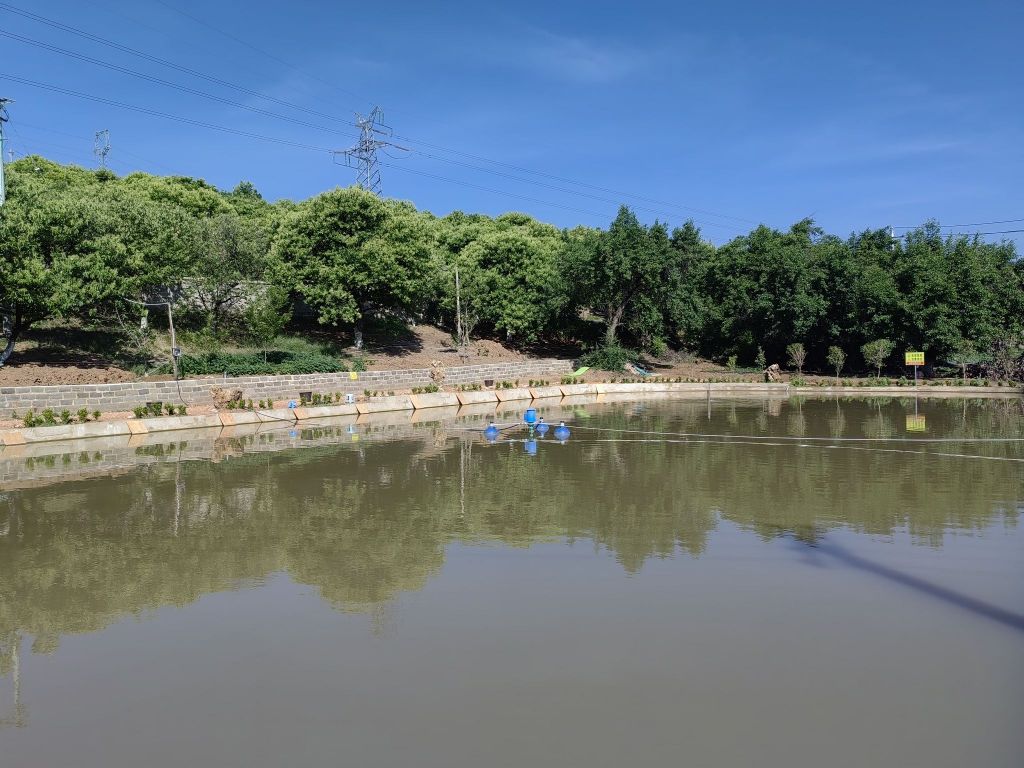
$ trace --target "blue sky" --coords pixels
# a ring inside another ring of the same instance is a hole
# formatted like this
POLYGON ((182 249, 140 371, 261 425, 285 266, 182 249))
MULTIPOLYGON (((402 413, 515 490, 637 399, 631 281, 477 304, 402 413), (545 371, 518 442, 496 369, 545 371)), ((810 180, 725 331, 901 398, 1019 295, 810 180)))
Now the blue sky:
MULTIPOLYGON (((945 225, 1024 218, 1024 104, 1022 100, 1024 2, 684 3, 523 2, 505 5, 485 3, 216 2, 189 0, 95 0, 89 2, 9 0, 12 5, 334 118, 328 120, 183 74, 0 9, 0 29, 321 127, 305 126, 198 97, 0 36, 0 95, 13 99, 8 136, 17 155, 35 151, 65 162, 93 165, 92 132, 110 129, 112 169, 195 175, 225 188, 250 179, 268 199, 305 197, 354 180, 353 170, 334 164, 327 150, 352 144, 352 115, 380 104, 400 143, 413 150, 382 158, 384 192, 442 215, 454 209, 491 213, 519 209, 560 226, 608 224, 620 201, 633 205, 642 218, 679 224, 691 215, 714 242, 722 242, 761 221, 782 228, 807 215, 838 235, 869 227, 913 225, 933 216, 945 225), (303 149, 233 135, 32 87, 12 76, 315 147, 303 149), (505 165, 448 153, 449 148, 505 165)), ((1024 229, 1022 222, 965 229, 1024 229)))

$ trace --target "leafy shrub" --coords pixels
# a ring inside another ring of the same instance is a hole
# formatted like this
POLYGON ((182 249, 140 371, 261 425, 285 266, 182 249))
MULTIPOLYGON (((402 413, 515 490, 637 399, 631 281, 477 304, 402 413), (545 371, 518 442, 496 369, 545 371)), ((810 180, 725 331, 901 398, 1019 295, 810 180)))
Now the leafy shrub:
POLYGON ((48 426, 52 426, 57 424, 55 412, 51 409, 45 409, 41 414, 41 420, 43 425, 48 426))
POLYGON ((60 415, 60 419, 61 423, 66 425, 71 424, 72 420, 72 415, 69 409, 63 409, 60 415))
POLYGON ((87 409, 81 407, 77 412, 77 416, 79 423, 87 423, 89 416, 87 409))
POLYGON ((92 415, 93 415, 93 419, 98 421, 100 419, 101 413, 99 410, 95 410, 92 415))
POLYGON ((635 362, 637 358, 636 353, 616 344, 593 348, 579 359, 579 365, 610 371, 622 371, 627 363, 635 362))
POLYGON ((806 359, 806 350, 802 342, 795 342, 790 344, 786 348, 787 358, 791 365, 796 368, 798 373, 802 375, 802 369, 806 359))
POLYGON ((137 407, 133 408, 133 413, 136 419, 141 419, 145 418, 148 414, 148 409, 142 405, 137 407))
MULTIPOLYGON (((180 368, 183 376, 194 376, 226 374, 232 376, 275 374, 292 375, 298 374, 340 372, 348 370, 347 366, 339 358, 312 351, 293 352, 289 351, 270 351, 266 357, 266 362, 262 353, 225 353, 213 352, 197 356, 183 354, 179 360, 180 368)), ((170 366, 164 366, 159 372, 170 372, 170 366)), ((360 370, 354 366, 361 361, 357 360, 353 366, 353 370, 360 370)))

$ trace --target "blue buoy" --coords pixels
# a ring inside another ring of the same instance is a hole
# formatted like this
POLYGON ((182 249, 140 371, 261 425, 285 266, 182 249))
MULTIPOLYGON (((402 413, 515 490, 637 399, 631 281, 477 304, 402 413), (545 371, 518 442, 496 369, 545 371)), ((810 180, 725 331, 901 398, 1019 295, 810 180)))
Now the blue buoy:
POLYGON ((289 432, 289 436, 293 438, 294 438, 298 436, 298 432, 295 430, 290 430, 289 432))
POLYGON ((536 427, 537 433, 542 436, 546 435, 550 427, 550 425, 546 423, 542 417, 541 417, 536 427))
POLYGON ((538 447, 536 440, 526 440, 524 443, 524 449, 526 454, 532 456, 536 456, 538 447))
POLYGON ((495 441, 499 434, 499 431, 495 424, 492 421, 484 431, 484 434, 487 439, 492 442, 495 441))
POLYGON ((530 408, 525 411, 524 418, 525 423, 530 426, 534 425, 537 421, 538 418, 536 409, 530 408))
POLYGON ((292 400, 291 399, 288 403, 287 407, 290 409, 294 409, 299 406, 298 405, 296 401, 292 400))
POLYGON ((563 421, 559 425, 554 431, 554 436, 557 440, 565 442, 570 436, 570 430, 568 429, 563 421))

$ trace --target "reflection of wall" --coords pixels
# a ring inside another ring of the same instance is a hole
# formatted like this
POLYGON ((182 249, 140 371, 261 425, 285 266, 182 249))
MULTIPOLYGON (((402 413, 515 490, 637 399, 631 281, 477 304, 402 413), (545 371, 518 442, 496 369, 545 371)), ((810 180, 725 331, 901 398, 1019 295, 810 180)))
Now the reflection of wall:
MULTIPOLYGON (((829 435, 840 421, 854 436, 876 429, 880 419, 897 430, 905 410, 898 403, 789 402, 774 416, 766 403, 742 402, 707 411, 704 403, 596 408, 590 420, 577 415, 574 435, 567 445, 545 444, 536 457, 527 457, 519 444, 490 446, 472 435, 412 424, 353 442, 343 427, 308 434, 308 447, 293 449, 287 431, 245 436, 218 446, 221 462, 177 460, 197 447, 187 443, 139 448, 139 463, 113 476, 0 493, 0 639, 13 633, 32 634, 36 652, 53 648, 64 633, 94 631, 121 616, 164 605, 185 605, 206 594, 282 571, 314 587, 338 609, 369 612, 403 591, 419 589, 442 567, 448 542, 496 540, 510 547, 559 538, 585 539, 611 552, 624 568, 635 572, 649 558, 684 552, 699 557, 721 516, 766 538, 790 531, 810 540, 839 525, 879 535, 907 527, 918 540, 938 546, 949 529, 981 529, 998 520, 1015 525, 1021 512, 1021 464, 983 461, 965 462, 923 455, 703 442, 698 437, 676 442, 604 442, 612 433, 588 433, 583 426, 713 434, 784 434, 796 424, 809 435, 829 435)), ((927 411, 931 434, 1021 435, 1021 414, 994 404, 967 408, 937 403, 927 411)), ((1004 444, 977 450, 1022 456, 1019 446, 1004 444)))

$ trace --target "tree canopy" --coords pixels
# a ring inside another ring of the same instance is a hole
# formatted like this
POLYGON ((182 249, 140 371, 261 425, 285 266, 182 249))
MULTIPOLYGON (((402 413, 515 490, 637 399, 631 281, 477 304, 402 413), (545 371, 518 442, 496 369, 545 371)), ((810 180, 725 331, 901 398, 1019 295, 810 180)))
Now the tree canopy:
POLYGON ((1020 338, 1024 313, 1024 266, 1011 242, 987 243, 978 237, 944 236, 934 221, 893 240, 885 230, 867 230, 844 238, 825 233, 809 219, 782 230, 762 225, 717 247, 706 240, 692 220, 672 229, 660 221, 647 226, 625 205, 606 229, 582 226, 565 231, 518 212, 493 217, 457 211, 440 218, 404 202, 380 198, 357 187, 331 190, 301 202, 267 202, 249 181, 225 192, 200 179, 91 171, 32 156, 9 165, 7 202, 0 211, 0 313, 4 317, 1 363, 12 353, 14 341, 35 323, 50 319, 99 320, 128 311, 129 301, 177 301, 198 317, 197 323, 217 334, 228 318, 261 325, 249 331, 263 339, 277 323, 267 323, 267 305, 246 309, 272 292, 272 305, 287 313, 294 304, 309 306, 323 326, 355 325, 357 343, 364 317, 383 314, 428 321, 521 345, 552 340, 626 346, 660 352, 670 347, 743 363, 783 361, 788 345, 803 343, 808 368, 825 366, 830 347, 838 348, 851 366, 865 368, 864 345, 887 338, 895 350, 920 349, 932 359, 961 359, 965 348, 981 351, 1020 338))

